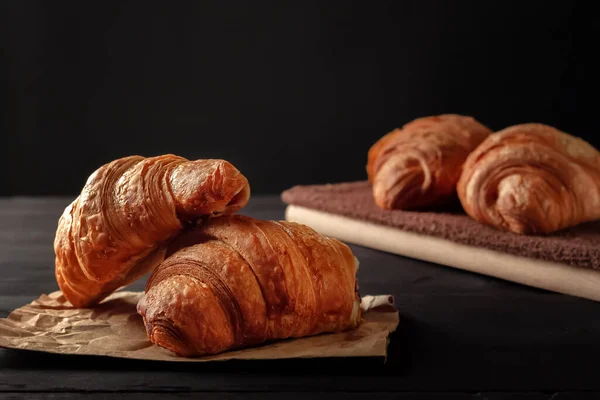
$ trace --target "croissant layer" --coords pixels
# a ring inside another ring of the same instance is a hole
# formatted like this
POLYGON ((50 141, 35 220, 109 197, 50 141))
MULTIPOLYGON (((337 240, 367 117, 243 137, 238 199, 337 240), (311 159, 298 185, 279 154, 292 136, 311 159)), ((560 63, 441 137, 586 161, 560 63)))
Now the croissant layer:
POLYGON ((458 184, 458 194, 464 209, 474 219, 502 230, 509 231, 519 234, 549 233, 600 218, 600 152, 583 140, 544 124, 530 123, 512 126, 490 136, 468 157, 458 184))
POLYGON ((400 129, 396 129, 383 137, 369 149, 367 171, 369 180, 372 184, 375 203, 380 207, 386 209, 416 209, 444 204, 456 196, 456 184, 460 176, 462 165, 470 152, 490 134, 491 130, 481 124, 471 117, 451 114, 419 118, 406 124, 400 129))
POLYGON ((164 244, 182 231, 184 224, 203 218, 232 213, 243 207, 247 203, 250 192, 247 179, 228 162, 221 160, 205 160, 191 161, 173 154, 147 158, 137 156, 125 157, 104 165, 91 174, 80 194, 64 211, 59 221, 54 243, 56 279, 66 298, 76 307, 92 306, 118 288, 134 281, 164 260, 165 250, 164 244))
POLYGON ((147 284, 146 293, 138 305, 138 312, 143 316, 148 335, 153 342, 182 356, 196 356, 220 353, 227 350, 255 345, 271 340, 306 336, 326 332, 338 332, 356 327, 360 322, 359 296, 356 278, 357 262, 350 249, 339 241, 322 236, 306 226, 289 222, 263 221, 243 216, 235 215, 212 220, 198 229, 178 238, 169 249, 169 256, 153 273, 147 284))

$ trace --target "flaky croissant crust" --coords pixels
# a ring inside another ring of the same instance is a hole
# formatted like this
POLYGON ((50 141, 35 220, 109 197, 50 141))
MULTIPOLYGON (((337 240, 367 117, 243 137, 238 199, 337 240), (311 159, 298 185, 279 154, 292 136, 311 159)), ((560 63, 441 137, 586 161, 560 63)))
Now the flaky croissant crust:
POLYGON ((466 212, 475 219, 500 229, 520 234, 549 233, 585 222, 600 218, 600 153, 587 142, 547 125, 535 123, 527 123, 513 126, 493 134, 476 149, 468 158, 458 185, 459 198, 466 212))
POLYGON ((372 184, 374 200, 379 207, 386 209, 413 209, 444 204, 456 195, 456 184, 460 176, 462 165, 468 154, 491 133, 490 129, 484 126, 471 117, 452 114, 419 118, 408 123, 401 128, 388 133, 370 148, 368 155, 367 171, 369 180, 372 184))
POLYGON ((214 219, 198 229, 177 239, 170 249, 171 254, 153 273, 147 284, 145 295, 138 305, 138 312, 143 316, 148 335, 153 342, 182 356, 196 356, 220 353, 227 350, 255 345, 271 340, 312 335, 324 332, 338 332, 356 327, 360 322, 360 301, 356 279, 357 263, 350 249, 339 241, 322 236, 307 226, 283 221, 263 221, 243 216, 236 215, 214 219))
POLYGON ((203 160, 191 161, 173 154, 147 158, 136 156, 121 158, 100 167, 89 177, 79 196, 65 209, 59 221, 54 243, 56 279, 66 298, 77 308, 94 305, 116 289, 131 282, 147 272, 163 260, 165 249, 161 246, 180 232, 186 222, 235 212, 247 203, 250 191, 247 179, 228 162, 221 160, 203 160))

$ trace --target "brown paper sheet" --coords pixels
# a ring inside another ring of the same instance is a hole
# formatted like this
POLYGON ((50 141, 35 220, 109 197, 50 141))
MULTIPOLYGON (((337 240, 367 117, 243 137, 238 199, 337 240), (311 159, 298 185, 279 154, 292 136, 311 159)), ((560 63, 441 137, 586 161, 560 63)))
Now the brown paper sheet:
POLYGON ((0 347, 12 348, 63 354, 108 356, 123 358, 183 362, 198 362, 232 360, 340 357, 386 357, 389 334, 395 330, 399 322, 398 312, 393 305, 393 296, 366 296, 362 298, 361 307, 364 314, 364 324, 352 331, 335 334, 323 334, 310 337, 280 341, 253 348, 231 351, 213 356, 198 358, 183 358, 153 344, 147 338, 142 319, 136 312, 136 305, 143 293, 122 291, 113 294, 94 309, 74 309, 59 291, 44 296, 14 311, 5 319, 0 319, 0 347))

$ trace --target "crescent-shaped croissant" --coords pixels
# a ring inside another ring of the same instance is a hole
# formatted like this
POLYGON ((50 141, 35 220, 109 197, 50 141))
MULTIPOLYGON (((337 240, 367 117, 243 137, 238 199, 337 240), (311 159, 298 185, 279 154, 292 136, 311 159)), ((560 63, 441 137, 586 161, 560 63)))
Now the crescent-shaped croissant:
POLYGON ((358 265, 349 247, 335 239, 324 237, 308 227, 297 223, 259 220, 244 216, 235 215, 211 220, 200 228, 178 238, 170 248, 170 256, 155 269, 147 284, 145 295, 138 304, 138 311, 143 317, 149 339, 160 346, 186 357, 216 354, 227 350, 255 345, 271 340, 306 336, 327 332, 338 332, 354 328, 361 322, 360 305, 356 275, 358 265))
POLYGON ((416 209, 444 204, 456 195, 456 184, 460 176, 462 165, 468 154, 476 148, 492 131, 471 117, 453 114, 442 115, 419 118, 408 123, 400 129, 396 129, 384 136, 369 149, 368 156, 367 171, 369 180, 372 184, 374 201, 381 209, 416 209))
POLYGON ((137 279, 154 267, 164 259, 165 249, 162 245, 182 231, 184 224, 204 218, 233 213, 243 207, 249 199, 250 191, 247 179, 231 164, 222 160, 203 160, 191 161, 173 154, 148 158, 134 156, 118 159, 102 166, 90 175, 80 194, 64 211, 59 220, 54 243, 55 256, 55 273, 58 285, 67 299, 76 307, 92 306, 117 289, 137 279))
POLYGON ((468 158, 458 185, 458 194, 464 209, 474 219, 499 229, 521 234, 548 233, 600 218, 600 152, 583 140, 543 124, 530 123, 513 126, 493 134, 478 147, 468 158))

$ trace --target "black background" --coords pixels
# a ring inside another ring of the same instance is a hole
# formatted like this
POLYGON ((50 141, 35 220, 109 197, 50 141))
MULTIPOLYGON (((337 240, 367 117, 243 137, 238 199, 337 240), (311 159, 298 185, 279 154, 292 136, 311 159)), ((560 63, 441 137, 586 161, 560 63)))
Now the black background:
POLYGON ((495 130, 521 122, 543 122, 582 137, 598 147, 600 122, 596 116, 598 19, 589 6, 573 1, 389 1, 366 2, 286 1, 111 2, 63 1, 4 1, 0 6, 2 61, 0 67, 3 100, 0 151, 0 195, 75 195, 89 174, 101 164, 129 154, 156 155, 170 152, 190 158, 226 158, 249 178, 254 193, 276 193, 293 185, 363 179, 367 148, 384 133, 416 117, 448 112, 470 114, 495 130))

